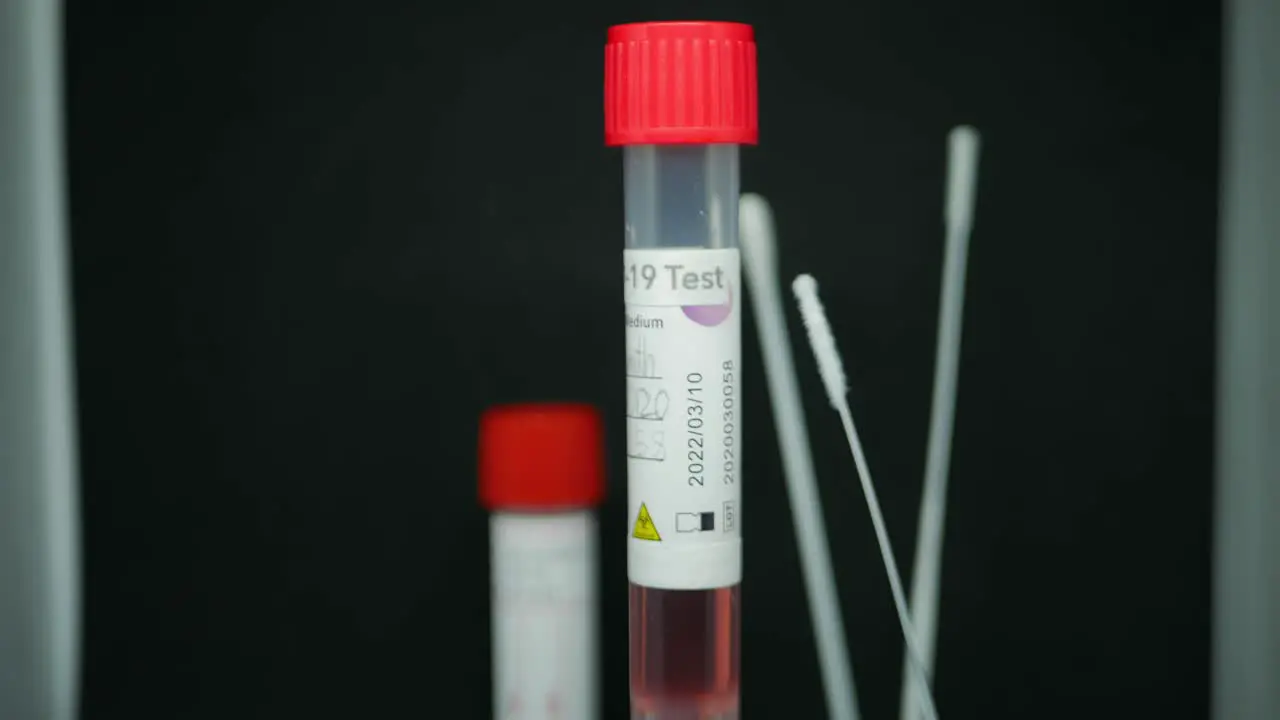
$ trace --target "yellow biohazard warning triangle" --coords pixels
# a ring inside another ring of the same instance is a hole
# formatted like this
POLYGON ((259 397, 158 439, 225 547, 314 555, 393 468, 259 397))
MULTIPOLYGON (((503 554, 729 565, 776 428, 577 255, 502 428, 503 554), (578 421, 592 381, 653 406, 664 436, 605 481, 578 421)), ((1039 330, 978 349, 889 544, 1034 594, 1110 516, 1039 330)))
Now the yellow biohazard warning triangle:
POLYGON ((633 536, 638 539, 644 540, 661 542, 661 538, 658 532, 646 505, 642 503, 635 522, 633 536))

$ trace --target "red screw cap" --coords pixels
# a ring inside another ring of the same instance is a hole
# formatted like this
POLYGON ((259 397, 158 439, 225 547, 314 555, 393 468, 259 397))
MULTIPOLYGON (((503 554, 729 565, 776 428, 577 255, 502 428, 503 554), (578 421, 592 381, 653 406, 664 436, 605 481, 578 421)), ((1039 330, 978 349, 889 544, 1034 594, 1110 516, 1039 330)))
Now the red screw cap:
POLYGON ((545 510, 592 507, 598 505, 604 496, 604 469, 603 424, 598 410, 589 404, 523 404, 499 406, 490 409, 481 416, 479 435, 479 500, 489 510, 545 510))
POLYGON ((609 28, 605 62, 605 141, 608 146, 644 144, 696 144, 727 143, 754 145, 758 142, 756 47, 751 25, 722 22, 657 22, 619 25, 609 28))

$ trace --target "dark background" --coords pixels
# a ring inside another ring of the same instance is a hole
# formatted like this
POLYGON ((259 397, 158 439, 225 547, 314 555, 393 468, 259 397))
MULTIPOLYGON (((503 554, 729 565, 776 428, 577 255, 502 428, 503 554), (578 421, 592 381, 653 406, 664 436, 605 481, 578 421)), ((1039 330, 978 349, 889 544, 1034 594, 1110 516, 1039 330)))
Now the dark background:
MULTIPOLYGON (((762 145, 743 152, 743 189, 765 194, 777 213, 783 277, 815 272, 850 372, 851 396, 901 565, 912 557, 928 417, 942 244, 941 217, 946 130, 965 121, 984 132, 978 217, 971 252, 935 692, 943 715, 955 718, 1204 717, 1208 715, 1211 426, 1220 23, 1217 3, 1106 2, 602 3, 562 9, 533 3, 68 3, 68 125, 87 568, 84 711, 87 718, 489 717, 487 517, 475 502, 475 420, 490 403, 551 398, 599 402, 610 421, 611 495, 602 512, 605 717, 627 716, 621 293, 615 272, 622 245, 620 152, 602 147, 602 55, 608 24, 651 19, 737 19, 757 25, 762 145)), ((751 516, 744 586, 743 704, 748 718, 823 718, 822 691, 751 315, 743 341, 751 453, 744 500, 751 516)), ((865 717, 896 718, 902 642, 853 465, 801 337, 795 345, 865 717)))

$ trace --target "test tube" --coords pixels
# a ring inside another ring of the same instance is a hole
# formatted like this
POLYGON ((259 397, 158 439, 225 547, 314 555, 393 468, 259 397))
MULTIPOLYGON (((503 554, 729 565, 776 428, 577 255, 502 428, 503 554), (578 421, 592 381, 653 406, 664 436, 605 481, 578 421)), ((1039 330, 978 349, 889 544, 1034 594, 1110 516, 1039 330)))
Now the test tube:
POLYGON ((530 720, 593 720, 600 717, 598 690, 596 509, 604 495, 604 457, 600 414, 594 407, 576 404, 524 404, 493 407, 481 416, 479 439, 479 493, 481 504, 490 511, 492 643, 494 718, 530 720))
POLYGON ((606 48, 605 145, 623 147, 625 202, 624 296, 626 352, 631 706, 632 720, 735 720, 739 715, 741 536, 741 307, 743 296, 738 249, 739 145, 757 143, 756 45, 750 25, 718 22, 658 22, 610 27, 606 48))

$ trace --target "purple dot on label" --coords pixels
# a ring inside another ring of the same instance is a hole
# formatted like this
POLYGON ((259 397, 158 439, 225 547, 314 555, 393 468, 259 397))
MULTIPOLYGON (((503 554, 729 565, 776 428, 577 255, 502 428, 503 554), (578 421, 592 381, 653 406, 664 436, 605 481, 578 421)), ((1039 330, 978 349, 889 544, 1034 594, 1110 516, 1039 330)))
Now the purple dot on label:
POLYGON ((714 327, 725 321, 731 315, 733 304, 732 286, 728 286, 728 297, 725 303, 713 305, 690 305, 682 306, 682 310, 687 317, 698 324, 708 327, 714 327))

